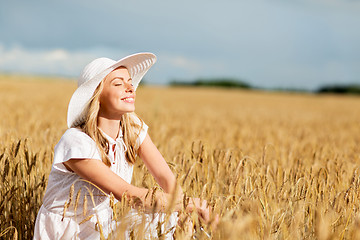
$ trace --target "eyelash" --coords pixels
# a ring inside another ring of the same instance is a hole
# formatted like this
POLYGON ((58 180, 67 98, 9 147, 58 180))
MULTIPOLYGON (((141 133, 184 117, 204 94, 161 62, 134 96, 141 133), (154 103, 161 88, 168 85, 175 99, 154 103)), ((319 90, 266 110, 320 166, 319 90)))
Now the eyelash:
MULTIPOLYGON (((121 86, 122 84, 123 83, 119 83, 115 84, 115 86, 121 86)), ((134 86, 133 83, 129 83, 132 85, 130 86, 134 86)))

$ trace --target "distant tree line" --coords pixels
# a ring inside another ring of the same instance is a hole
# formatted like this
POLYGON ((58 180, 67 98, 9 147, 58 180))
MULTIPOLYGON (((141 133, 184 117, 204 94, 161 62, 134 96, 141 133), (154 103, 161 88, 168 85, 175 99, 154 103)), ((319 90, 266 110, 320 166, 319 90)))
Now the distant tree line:
POLYGON ((360 94, 360 84, 358 85, 336 85, 326 86, 320 87, 317 91, 317 93, 328 93, 347 94, 360 94))
POLYGON ((235 79, 229 78, 213 78, 211 79, 197 79, 194 81, 188 81, 174 80, 170 82, 171 87, 172 86, 202 86, 217 87, 232 88, 236 88, 251 89, 252 87, 247 83, 243 81, 235 79))
MULTIPOLYGON (((254 87, 244 81, 236 79, 230 78, 210 78, 208 79, 202 78, 192 81, 188 81, 174 80, 170 82, 170 86, 180 86, 211 87, 235 88, 250 89, 262 89, 258 87, 254 87)), ((360 84, 349 84, 347 85, 324 85, 313 92, 321 94, 325 93, 346 94, 360 94, 360 84)), ((290 92, 309 92, 308 90, 300 89, 284 88, 286 89, 278 88, 272 89, 263 89, 265 90, 277 91, 290 92)))

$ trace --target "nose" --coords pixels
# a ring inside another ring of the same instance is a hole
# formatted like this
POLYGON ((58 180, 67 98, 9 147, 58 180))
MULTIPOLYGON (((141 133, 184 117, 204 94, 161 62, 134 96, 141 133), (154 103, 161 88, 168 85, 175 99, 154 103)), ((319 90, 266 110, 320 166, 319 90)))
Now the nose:
POLYGON ((126 88, 126 92, 130 92, 130 93, 134 92, 134 86, 130 83, 125 83, 126 88))

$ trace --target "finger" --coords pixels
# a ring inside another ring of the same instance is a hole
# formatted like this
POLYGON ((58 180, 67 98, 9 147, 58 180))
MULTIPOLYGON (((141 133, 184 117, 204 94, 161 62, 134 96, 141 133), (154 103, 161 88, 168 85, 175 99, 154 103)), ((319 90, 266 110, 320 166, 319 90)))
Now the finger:
POLYGON ((213 229, 211 230, 216 230, 217 227, 219 223, 219 216, 217 213, 213 218, 211 224, 211 226, 209 226, 213 229))
POLYGON ((210 219, 210 215, 208 209, 201 209, 203 210, 199 211, 199 215, 201 216, 202 220, 203 220, 207 223, 210 219))
POLYGON ((202 202, 201 206, 203 209, 207 208, 207 201, 206 200, 202 200, 202 202))

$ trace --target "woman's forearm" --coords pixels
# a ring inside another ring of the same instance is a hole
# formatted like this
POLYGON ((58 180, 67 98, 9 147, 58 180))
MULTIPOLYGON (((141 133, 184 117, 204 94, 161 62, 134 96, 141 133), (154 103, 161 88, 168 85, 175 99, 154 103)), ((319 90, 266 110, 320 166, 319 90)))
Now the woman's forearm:
POLYGON ((170 210, 173 211, 180 211, 182 207, 182 196, 184 195, 180 194, 172 193, 173 194, 166 193, 160 190, 150 189, 148 192, 144 202, 145 207, 151 210, 159 211, 160 212, 165 212, 170 210))
POLYGON ((180 187, 176 185, 176 180, 174 175, 162 182, 162 186, 165 192, 158 190, 154 192, 154 190, 149 190, 145 188, 137 187, 124 181, 123 179, 114 173, 106 166, 98 160, 90 159, 71 159, 65 163, 67 167, 84 179, 92 182, 108 194, 112 193, 116 199, 121 200, 124 194, 136 204, 139 204, 139 199, 141 202, 141 206, 147 210, 165 211, 171 208, 176 211, 180 210, 182 205, 179 203, 182 199, 182 191, 180 187), (172 198, 174 194, 175 198, 172 198))

